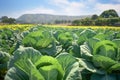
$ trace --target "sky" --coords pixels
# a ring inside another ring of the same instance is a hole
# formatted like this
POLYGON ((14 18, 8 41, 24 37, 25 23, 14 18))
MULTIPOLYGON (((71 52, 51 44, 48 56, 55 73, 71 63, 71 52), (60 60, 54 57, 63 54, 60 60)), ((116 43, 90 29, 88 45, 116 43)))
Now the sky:
POLYGON ((115 9, 119 15, 120 17, 120 0, 0 0, 0 17, 5 16, 11 17, 13 18, 17 18, 24 14, 46 14, 63 15, 79 16, 82 15, 91 15, 95 14, 99 15, 105 10, 111 9, 115 9))

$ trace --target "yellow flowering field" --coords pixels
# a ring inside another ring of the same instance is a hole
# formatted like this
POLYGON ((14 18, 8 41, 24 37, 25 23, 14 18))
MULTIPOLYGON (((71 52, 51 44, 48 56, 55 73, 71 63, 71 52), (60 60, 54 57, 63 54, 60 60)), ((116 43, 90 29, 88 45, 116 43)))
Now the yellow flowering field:
POLYGON ((14 30, 18 30, 18 29, 23 31, 26 30, 27 30, 34 26, 33 24, 14 24, 10 25, 6 24, 7 25, 0 25, 0 29, 7 28, 14 30))
POLYGON ((60 25, 43 25, 47 27, 58 28, 83 28, 84 29, 88 28, 95 29, 109 29, 116 30, 120 30, 120 25, 119 27, 111 26, 72 26, 60 25))
MULTIPOLYGON (((94 29, 106 29, 119 30, 120 32, 120 27, 110 26, 74 26, 60 25, 42 25, 46 27, 57 28, 72 28, 70 29, 75 28, 81 28, 85 29, 89 28, 94 29)), ((7 28, 14 30, 18 30, 25 31, 37 25, 33 24, 14 24, 10 25, 6 24, 7 25, 0 25, 0 29, 7 28)), ((38 24, 38 26, 39 26, 39 25, 38 24)))

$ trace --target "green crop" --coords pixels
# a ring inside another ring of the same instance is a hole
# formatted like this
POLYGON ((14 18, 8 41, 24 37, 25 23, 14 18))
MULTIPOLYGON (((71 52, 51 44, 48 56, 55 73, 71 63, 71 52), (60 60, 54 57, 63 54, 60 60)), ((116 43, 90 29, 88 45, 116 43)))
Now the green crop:
POLYGON ((97 80, 95 79, 102 80, 120 80, 120 31, 115 29, 109 28, 99 28, 94 29, 88 28, 90 29, 80 28, 56 28, 40 26, 37 26, 22 32, 21 29, 14 30, 8 29, 1 29, 0 32, 0 80, 12 80, 97 80))

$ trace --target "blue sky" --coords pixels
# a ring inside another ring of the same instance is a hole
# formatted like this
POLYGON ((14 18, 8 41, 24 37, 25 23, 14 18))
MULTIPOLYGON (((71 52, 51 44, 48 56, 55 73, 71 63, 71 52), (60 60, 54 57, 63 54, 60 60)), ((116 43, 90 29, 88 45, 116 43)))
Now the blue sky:
POLYGON ((38 14, 40 13, 60 15, 74 15, 72 16, 81 15, 87 15, 98 14, 98 15, 102 13, 105 10, 111 9, 115 9, 118 13, 120 17, 120 0, 0 0, 0 17, 3 16, 13 17, 16 18, 22 15, 23 14, 38 14))

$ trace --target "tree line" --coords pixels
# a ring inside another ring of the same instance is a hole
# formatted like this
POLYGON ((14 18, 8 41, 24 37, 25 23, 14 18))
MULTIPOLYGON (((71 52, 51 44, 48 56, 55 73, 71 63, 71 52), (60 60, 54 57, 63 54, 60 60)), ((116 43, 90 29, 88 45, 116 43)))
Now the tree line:
POLYGON ((115 10, 111 9, 109 10, 107 10, 101 13, 99 16, 95 14, 96 15, 93 15, 89 18, 82 19, 78 20, 74 20, 72 23, 72 25, 81 26, 120 26, 120 18, 115 10))
POLYGON ((7 16, 2 16, 0 19, 1 24, 2 23, 9 24, 15 24, 16 23, 16 19, 12 18, 8 18, 7 16))
MULTIPOLYGON (((82 19, 72 21, 70 20, 57 20, 52 24, 65 24, 69 25, 82 26, 120 26, 120 18, 117 13, 114 9, 109 9, 111 10, 107 10, 101 13, 99 16, 95 14, 90 17, 89 17, 82 19)), ((8 18, 7 16, 3 16, 0 18, 0 22, 2 23, 13 24, 18 23, 15 18, 8 18)))

